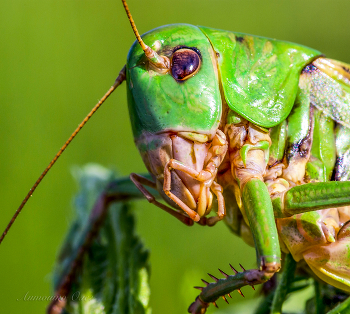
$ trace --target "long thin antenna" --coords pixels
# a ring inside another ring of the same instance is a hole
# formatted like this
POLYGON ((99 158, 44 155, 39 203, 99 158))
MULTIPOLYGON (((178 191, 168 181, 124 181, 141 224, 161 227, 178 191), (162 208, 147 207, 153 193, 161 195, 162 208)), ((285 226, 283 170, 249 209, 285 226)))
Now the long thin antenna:
POLYGON ((122 2, 129 20, 133 31, 136 37, 136 38, 140 45, 146 56, 158 69, 163 70, 169 70, 170 68, 170 63, 169 59, 165 56, 161 56, 157 54, 157 53, 144 43, 137 29, 129 9, 126 0, 122 0, 122 2))
POLYGON ((115 82, 107 92, 84 119, 61 148, 34 184, 29 191, 16 211, 11 220, 7 226, 0 239, 0 245, 19 214, 25 205, 47 173, 52 167, 63 152, 72 141, 79 132, 92 116, 103 103, 111 94, 125 79, 126 74, 126 70, 125 65, 120 72, 115 82))

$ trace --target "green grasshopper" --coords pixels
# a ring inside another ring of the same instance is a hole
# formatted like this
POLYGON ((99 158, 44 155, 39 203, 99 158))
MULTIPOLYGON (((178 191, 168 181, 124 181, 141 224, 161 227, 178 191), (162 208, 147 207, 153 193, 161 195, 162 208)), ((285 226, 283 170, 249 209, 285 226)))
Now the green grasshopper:
POLYGON ((189 309, 189 313, 203 313, 210 303, 233 290, 266 282, 281 268, 281 250, 291 253, 296 261, 303 259, 317 276, 333 286, 350 292, 349 226, 350 212, 346 206, 350 204, 349 164, 350 130, 350 65, 322 57, 319 51, 290 43, 243 34, 183 24, 161 27, 144 35, 130 50, 125 71, 120 75, 126 75, 129 107, 135 142, 154 181, 132 174, 131 179, 148 200, 190 226, 194 222, 211 226, 223 219, 235 204, 229 194, 233 194, 243 217, 242 221, 230 220, 230 227, 256 247, 258 269, 244 270, 232 276, 223 273, 225 278, 220 280, 213 276, 214 282, 200 288, 201 293, 189 309), (158 204, 144 186, 156 187, 166 202, 177 210, 158 204), (213 205, 213 193, 217 199, 216 215, 206 219, 213 205), (248 234, 241 234, 242 229, 248 229, 248 234))
POLYGON ((264 282, 280 269, 280 238, 283 251, 292 253, 296 260, 305 259, 315 274, 330 284, 349 292, 347 246, 348 212, 343 206, 350 204, 348 182, 329 182, 332 178, 338 181, 348 181, 347 160, 348 156, 349 122, 347 95, 349 75, 348 65, 321 57, 318 51, 294 44, 209 28, 184 25, 175 25, 157 29, 146 34, 143 39, 150 49, 140 43, 134 44, 129 54, 126 70, 122 70, 116 85, 126 78, 130 112, 136 143, 148 169, 153 176, 153 182, 134 174, 130 177, 146 198, 190 226, 195 222, 210 226, 225 218, 229 223, 230 228, 251 243, 253 239, 257 253, 258 269, 244 271, 206 286, 191 308, 192 313, 202 312, 207 305, 228 292, 246 285, 255 285, 264 282), (145 190, 144 185, 156 188, 173 209, 159 203, 145 190), (205 218, 214 206, 213 193, 218 200, 217 215, 205 218), (323 258, 334 249, 336 258, 324 264, 323 258))

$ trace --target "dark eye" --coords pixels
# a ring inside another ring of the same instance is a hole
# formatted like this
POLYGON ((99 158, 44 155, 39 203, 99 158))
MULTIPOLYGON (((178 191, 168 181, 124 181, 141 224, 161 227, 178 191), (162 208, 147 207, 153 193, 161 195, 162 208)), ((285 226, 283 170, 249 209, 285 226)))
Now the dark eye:
POLYGON ((337 237, 339 239, 343 238, 348 237, 350 236, 350 221, 347 221, 338 232, 337 237))
POLYGON ((183 81, 191 77, 198 72, 199 68, 200 68, 201 62, 200 54, 194 50, 189 48, 180 48, 173 53, 171 63, 171 71, 172 75, 176 80, 183 81))

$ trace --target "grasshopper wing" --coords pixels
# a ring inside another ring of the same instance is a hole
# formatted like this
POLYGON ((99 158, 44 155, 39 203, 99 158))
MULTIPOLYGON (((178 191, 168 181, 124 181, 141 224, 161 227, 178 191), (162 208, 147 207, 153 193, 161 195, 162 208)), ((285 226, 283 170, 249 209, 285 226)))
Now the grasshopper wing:
POLYGON ((311 72, 310 100, 313 105, 340 124, 350 128, 350 65, 332 59, 318 58, 309 66, 304 69, 310 68, 311 72))

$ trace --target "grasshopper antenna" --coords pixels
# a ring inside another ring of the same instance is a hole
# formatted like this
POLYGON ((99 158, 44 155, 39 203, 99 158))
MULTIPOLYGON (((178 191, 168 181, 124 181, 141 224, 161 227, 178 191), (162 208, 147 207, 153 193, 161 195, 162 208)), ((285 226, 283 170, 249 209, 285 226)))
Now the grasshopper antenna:
POLYGON ((101 106, 103 103, 120 84, 125 80, 126 74, 126 67, 124 66, 120 72, 115 82, 107 92, 78 126, 58 152, 31 188, 16 211, 11 220, 8 224, 0 239, 0 245, 19 214, 40 183, 48 172, 52 167, 63 152, 72 141, 79 132, 92 116, 101 106))
POLYGON ((167 72, 170 68, 170 61, 168 57, 158 55, 157 53, 144 43, 137 29, 131 14, 127 5, 126 0, 122 0, 123 5, 125 9, 127 15, 133 31, 136 37, 136 38, 140 45, 146 56, 149 60, 155 67, 161 71, 163 71, 167 72))

